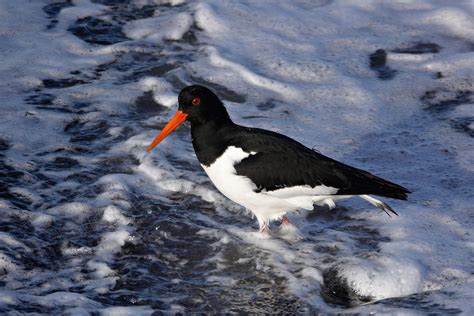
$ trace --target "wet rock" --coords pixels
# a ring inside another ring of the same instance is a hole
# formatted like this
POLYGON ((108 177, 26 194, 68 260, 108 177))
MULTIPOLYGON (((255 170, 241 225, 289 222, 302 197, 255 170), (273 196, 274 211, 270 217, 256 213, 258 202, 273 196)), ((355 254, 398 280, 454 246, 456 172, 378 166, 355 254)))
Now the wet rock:
POLYGON ((323 284, 321 288, 321 293, 323 298, 326 302, 330 304, 341 305, 348 307, 352 307, 364 303, 369 302, 373 300, 373 298, 359 295, 349 286, 347 279, 340 275, 337 267, 333 267, 328 269, 323 272, 323 284))
POLYGON ((379 49, 370 55, 370 67, 372 68, 376 68, 385 66, 386 62, 386 59, 387 55, 386 51, 382 49, 379 49))
POLYGON ((379 79, 386 80, 393 79, 397 71, 387 66, 386 67, 387 54, 385 50, 383 49, 379 49, 372 53, 369 57, 370 67, 373 71, 377 72, 378 76, 379 79))

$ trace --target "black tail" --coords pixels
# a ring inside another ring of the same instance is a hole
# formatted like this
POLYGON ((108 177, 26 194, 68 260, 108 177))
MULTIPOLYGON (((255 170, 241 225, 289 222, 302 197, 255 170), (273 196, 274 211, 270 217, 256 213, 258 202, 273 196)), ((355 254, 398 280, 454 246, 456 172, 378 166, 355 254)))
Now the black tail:
POLYGON ((407 200, 408 194, 412 193, 407 189, 399 185, 376 176, 366 171, 359 169, 354 168, 351 173, 351 187, 344 190, 340 190, 337 194, 357 195, 370 194, 390 198, 402 200, 407 200), (358 171, 354 172, 354 169, 358 171))
POLYGON ((406 188, 399 185, 383 179, 377 177, 378 179, 374 182, 376 182, 377 188, 372 194, 380 196, 385 197, 402 200, 407 200, 408 194, 412 193, 407 189, 406 188))
POLYGON ((383 179, 377 177, 377 180, 374 181, 374 185, 371 190, 370 194, 396 199, 403 200, 407 200, 408 194, 412 193, 407 189, 399 185, 383 179))

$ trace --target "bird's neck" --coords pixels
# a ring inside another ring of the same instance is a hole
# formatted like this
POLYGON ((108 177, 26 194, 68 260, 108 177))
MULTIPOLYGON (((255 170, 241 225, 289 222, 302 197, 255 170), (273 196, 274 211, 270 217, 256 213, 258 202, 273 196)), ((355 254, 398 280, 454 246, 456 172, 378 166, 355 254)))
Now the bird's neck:
POLYGON ((237 126, 232 121, 228 115, 226 118, 222 117, 217 120, 211 120, 203 123, 201 122, 191 122, 191 133, 193 146, 197 157, 201 164, 208 166, 212 164, 216 159, 224 153, 228 146, 229 132, 237 126))

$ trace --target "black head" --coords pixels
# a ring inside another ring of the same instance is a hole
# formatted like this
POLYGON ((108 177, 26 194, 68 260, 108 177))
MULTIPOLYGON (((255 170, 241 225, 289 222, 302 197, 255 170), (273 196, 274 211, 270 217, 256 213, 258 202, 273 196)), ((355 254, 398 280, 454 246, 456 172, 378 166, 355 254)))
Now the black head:
POLYGON ((179 106, 179 110, 188 115, 186 119, 192 123, 203 124, 212 121, 216 122, 223 121, 228 121, 229 116, 223 104, 216 95, 209 89, 203 86, 197 85, 192 85, 181 90, 178 97, 179 106))
POLYGON ((162 130, 159 134, 147 148, 149 152, 181 124, 185 121, 190 121, 193 126, 201 126, 208 124, 215 127, 230 123, 232 123, 226 110, 219 98, 210 90, 205 87, 197 85, 193 85, 182 89, 178 97, 179 107, 176 114, 162 130))

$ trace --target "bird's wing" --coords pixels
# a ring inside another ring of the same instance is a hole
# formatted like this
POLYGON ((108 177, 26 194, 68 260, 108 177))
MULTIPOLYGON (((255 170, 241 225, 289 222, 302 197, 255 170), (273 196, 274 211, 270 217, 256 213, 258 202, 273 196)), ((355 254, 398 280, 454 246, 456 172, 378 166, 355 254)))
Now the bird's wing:
POLYGON ((327 157, 308 148, 292 139, 280 134, 264 130, 247 128, 238 137, 236 145, 242 147, 245 151, 255 153, 241 161, 234 166, 238 175, 247 176, 256 186, 258 191, 275 191, 284 189, 288 192, 288 188, 299 186, 312 187, 313 191, 308 191, 308 195, 352 195, 371 194, 399 199, 406 199, 408 190, 398 185, 371 174, 363 170, 352 167, 327 157), (338 189, 332 191, 330 188, 338 189))

